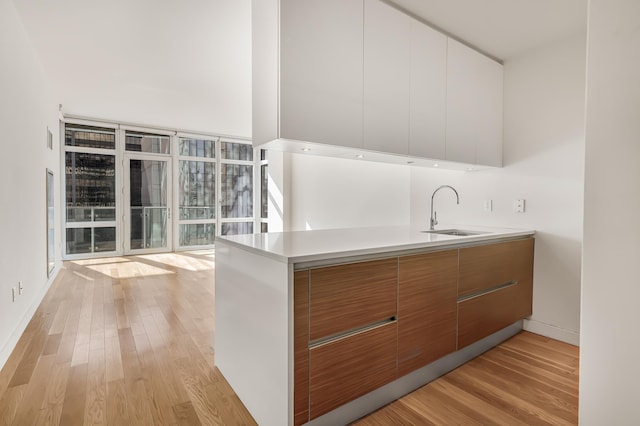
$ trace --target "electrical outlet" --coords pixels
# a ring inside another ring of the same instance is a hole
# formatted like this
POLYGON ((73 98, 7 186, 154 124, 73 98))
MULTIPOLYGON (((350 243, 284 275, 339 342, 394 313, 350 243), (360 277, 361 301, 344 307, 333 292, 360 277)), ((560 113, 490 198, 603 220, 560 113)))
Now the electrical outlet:
POLYGON ((516 213, 524 213, 525 211, 525 200, 523 199, 515 199, 513 205, 513 211, 516 213))
POLYGON ((492 200, 490 199, 488 200, 484 200, 483 208, 485 212, 491 212, 492 210, 492 200))
POLYGON ((16 287, 12 287, 11 292, 12 302, 15 302, 16 296, 16 287))
POLYGON ((24 286, 23 287, 23 282, 21 281, 19 281, 18 286, 18 294, 21 295, 23 294, 24 286))

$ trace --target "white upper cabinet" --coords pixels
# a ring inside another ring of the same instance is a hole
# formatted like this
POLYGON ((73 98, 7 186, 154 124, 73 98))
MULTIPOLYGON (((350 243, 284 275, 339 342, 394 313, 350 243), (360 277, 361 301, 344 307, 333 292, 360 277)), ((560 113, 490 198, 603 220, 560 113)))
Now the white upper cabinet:
POLYGON ((410 67, 411 42, 411 18, 403 13, 378 0, 365 0, 364 8, 364 147, 368 150, 401 154, 409 154, 410 67))
POLYGON ((376 155, 363 155, 368 159, 403 164, 409 162, 430 165, 427 161, 414 161, 405 157, 422 158, 491 166, 502 166, 502 66, 491 59, 438 32, 381 0, 252 0, 253 144, 264 148, 300 152, 303 146, 315 154, 348 158, 363 157, 362 149, 376 155))
POLYGON ((437 159, 445 159, 446 93, 446 75, 447 37, 418 21, 411 19, 411 28, 410 103, 409 154, 413 156, 437 159))
POLYGON ((446 142, 446 160, 474 164, 502 166, 502 128, 503 106, 503 68, 500 64, 453 39, 448 39, 447 71, 446 142))
POLYGON ((363 0, 281 0, 280 69, 280 138, 358 148, 362 148, 363 92, 363 0))

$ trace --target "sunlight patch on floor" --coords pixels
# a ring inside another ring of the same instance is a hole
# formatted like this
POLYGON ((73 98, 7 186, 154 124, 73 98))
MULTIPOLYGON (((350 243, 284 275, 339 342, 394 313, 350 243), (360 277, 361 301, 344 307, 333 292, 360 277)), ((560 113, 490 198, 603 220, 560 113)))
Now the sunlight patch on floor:
POLYGON ((130 261, 125 265, 120 265, 116 268, 111 264, 107 263, 96 265, 90 265, 84 266, 87 268, 115 279, 129 278, 154 276, 175 274, 176 272, 158 267, 141 262, 134 261, 130 261))
POLYGON ((158 262, 173 267, 195 272, 211 269, 210 261, 215 259, 213 252, 210 251, 200 254, 196 252, 174 253, 165 253, 144 255, 138 256, 142 259, 146 259, 152 262, 158 262), (189 253, 199 257, 204 257, 207 259, 199 259, 196 257, 189 256, 189 253))

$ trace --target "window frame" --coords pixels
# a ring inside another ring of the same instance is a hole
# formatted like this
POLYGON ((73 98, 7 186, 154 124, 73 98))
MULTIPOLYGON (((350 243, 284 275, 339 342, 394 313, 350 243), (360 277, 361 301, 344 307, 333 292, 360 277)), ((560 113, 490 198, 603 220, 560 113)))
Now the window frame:
POLYGON ((59 198, 63 211, 61 219, 63 232, 61 240, 63 260, 76 260, 125 255, 125 198, 125 157, 127 153, 136 153, 159 157, 170 158, 171 168, 172 186, 169 190, 171 194, 171 245, 167 248, 167 252, 174 252, 191 250, 210 249, 215 247, 215 239, 222 235, 223 223, 253 223, 253 233, 260 233, 262 224, 268 221, 261 217, 260 195, 261 191, 260 169, 267 160, 260 160, 260 148, 253 148, 250 139, 230 136, 174 130, 166 128, 105 121, 73 116, 65 116, 60 121, 61 146, 60 157, 63 172, 59 180, 61 187, 59 198), (116 217, 115 221, 97 221, 67 222, 66 187, 66 152, 74 152, 103 155, 111 155, 115 156, 116 217), (215 164, 216 194, 214 219, 181 220, 179 202, 179 165, 181 160, 211 162, 215 164), (244 218, 221 218, 221 176, 223 164, 247 165, 252 167, 252 190, 253 216, 244 218), (71 254, 67 253, 67 228, 107 228, 116 227, 116 250, 71 254), (70 146, 66 146, 65 129, 74 126, 89 126, 112 130, 116 136, 114 149, 70 146), (169 154, 155 153, 147 153, 126 150, 126 131, 156 135, 165 135, 170 137, 169 154), (181 246, 179 236, 180 224, 205 224, 212 222, 215 226, 215 235, 213 245, 199 245, 181 246), (215 158, 185 156, 181 156, 179 150, 180 138, 211 140, 215 142, 215 158), (237 160, 223 159, 221 153, 222 142, 246 144, 252 147, 253 160, 237 160))
POLYGON ((253 215, 241 218, 222 218, 222 202, 221 198, 222 190, 222 179, 218 179, 216 183, 218 196, 217 203, 218 204, 217 215, 219 219, 219 226, 216 230, 217 236, 223 236, 222 229, 224 223, 253 223, 253 234, 257 233, 258 223, 256 220, 256 214, 259 215, 256 205, 256 196, 258 192, 256 184, 256 154, 260 154, 258 149, 252 147, 252 160, 235 160, 222 158, 221 147, 223 142, 232 143, 251 144, 251 141, 242 140, 226 137, 221 137, 219 142, 216 147, 216 155, 219 160, 219 166, 220 170, 216 176, 221 177, 223 164, 236 165, 244 165, 252 167, 252 191, 253 215))
POLYGON ((63 256, 63 260, 87 259, 122 255, 121 247, 123 242, 118 224, 122 213, 122 202, 119 195, 122 184, 122 177, 118 170, 119 166, 122 162, 122 158, 119 152, 119 128, 117 124, 105 122, 100 122, 65 118, 60 124, 61 156, 61 172, 60 183, 61 187, 60 194, 62 210, 61 220, 63 225, 61 239, 63 256), (67 181, 66 164, 66 155, 69 152, 114 156, 115 164, 115 221, 97 221, 93 220, 89 221, 69 222, 67 218, 67 196, 66 185, 67 181), (80 126, 89 126, 113 130, 115 138, 114 148, 97 148, 66 145, 66 127, 75 125, 80 126), (92 234, 91 252, 83 253, 67 253, 67 229, 82 229, 90 227, 92 234), (96 251, 94 242, 95 228, 115 228, 115 234, 116 238, 114 251, 96 251))

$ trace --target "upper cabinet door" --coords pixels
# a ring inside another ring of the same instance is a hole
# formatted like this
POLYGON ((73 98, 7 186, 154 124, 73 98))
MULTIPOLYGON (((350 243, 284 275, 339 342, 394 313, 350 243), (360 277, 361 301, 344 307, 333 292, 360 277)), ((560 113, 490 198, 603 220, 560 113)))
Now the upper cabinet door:
POLYGON ((401 154, 409 154, 409 109, 411 33, 411 17, 378 0, 365 0, 364 9, 364 147, 368 150, 401 154))
POLYGON ((411 19, 411 55, 410 78, 410 121, 409 154, 413 156, 440 159, 445 159, 446 93, 446 77, 447 37, 416 20, 411 19))
POLYGON ((450 38, 448 42, 447 69, 446 145, 446 160, 494 166, 502 166, 502 113, 503 109, 502 86, 502 65, 450 38))
POLYGON ((363 0, 281 0, 280 67, 280 138, 358 148, 362 148, 363 96, 363 0))

